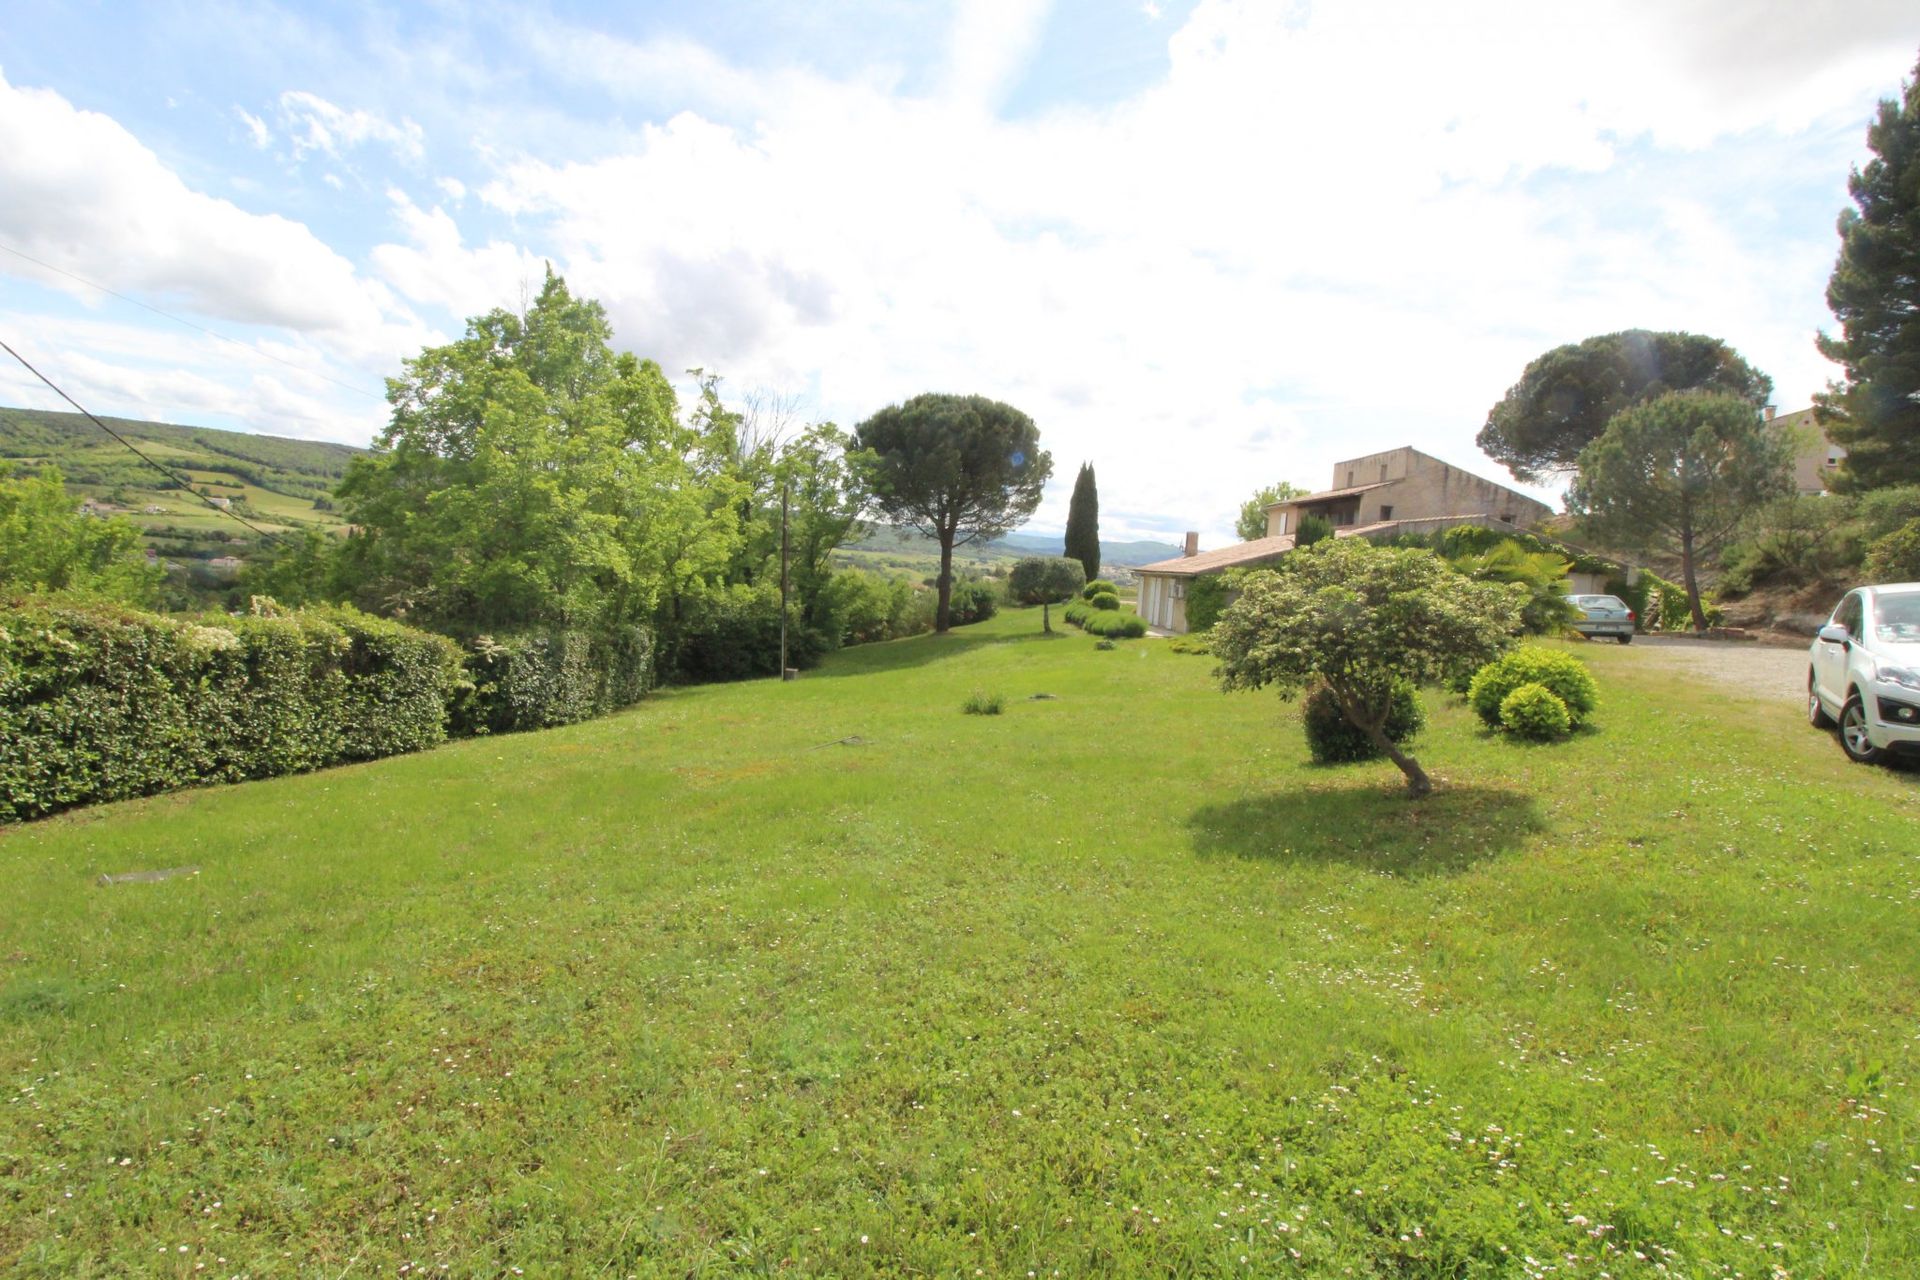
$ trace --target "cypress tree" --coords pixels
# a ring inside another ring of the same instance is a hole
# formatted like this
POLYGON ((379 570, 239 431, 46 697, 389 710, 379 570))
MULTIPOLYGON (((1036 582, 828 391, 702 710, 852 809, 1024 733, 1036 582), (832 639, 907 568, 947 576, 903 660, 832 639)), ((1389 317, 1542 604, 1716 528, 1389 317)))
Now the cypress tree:
POLYGON ((1883 100, 1867 141, 1876 158, 1852 172, 1848 188, 1856 208, 1843 209, 1838 226, 1842 246, 1827 290, 1828 305, 1842 326, 1843 337, 1820 334, 1819 351, 1844 367, 1846 381, 1815 397, 1818 417, 1831 439, 1849 449, 1835 485, 1850 492, 1920 482, 1920 65, 1916 65, 1915 80, 1905 85, 1901 99, 1883 100))
POLYGON ((1082 464, 1072 493, 1066 525, 1064 550, 1067 557, 1080 560, 1088 582, 1098 578, 1101 560, 1098 527, 1098 501, 1094 471, 1090 463, 1082 464))

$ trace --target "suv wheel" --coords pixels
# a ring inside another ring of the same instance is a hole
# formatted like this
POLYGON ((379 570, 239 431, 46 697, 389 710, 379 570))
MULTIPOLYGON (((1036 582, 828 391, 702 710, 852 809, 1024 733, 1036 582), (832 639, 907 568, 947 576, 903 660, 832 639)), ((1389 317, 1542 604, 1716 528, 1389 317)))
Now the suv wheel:
POLYGON ((1811 726, 1818 729, 1827 729, 1832 727, 1834 722, 1814 691, 1814 677, 1810 667, 1808 678, 1807 718, 1811 726))
POLYGON ((1632 633, 1617 634, 1616 639, 1620 645, 1625 645, 1630 644, 1633 638, 1632 633))
POLYGON ((1841 744, 1848 757, 1856 763, 1869 764, 1878 762, 1884 754, 1882 750, 1872 744, 1867 731, 1867 718, 1862 699, 1857 692, 1849 697, 1840 718, 1840 734, 1841 744))

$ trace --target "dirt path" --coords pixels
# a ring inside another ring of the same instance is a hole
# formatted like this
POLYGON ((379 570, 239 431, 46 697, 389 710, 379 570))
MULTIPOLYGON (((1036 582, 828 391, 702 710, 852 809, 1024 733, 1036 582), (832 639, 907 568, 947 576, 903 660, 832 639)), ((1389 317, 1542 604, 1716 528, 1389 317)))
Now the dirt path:
POLYGON ((1781 700, 1797 704, 1805 698, 1808 655, 1806 647, 1784 647, 1753 642, 1694 640, 1688 638, 1643 635, 1635 639, 1629 650, 1642 662, 1710 680, 1739 692, 1768 701, 1781 700))

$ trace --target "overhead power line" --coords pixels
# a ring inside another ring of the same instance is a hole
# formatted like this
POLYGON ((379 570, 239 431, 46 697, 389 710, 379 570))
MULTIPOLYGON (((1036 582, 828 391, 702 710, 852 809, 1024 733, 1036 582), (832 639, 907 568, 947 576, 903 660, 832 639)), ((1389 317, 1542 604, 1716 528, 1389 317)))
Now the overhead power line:
POLYGON ((236 346, 255 356, 270 360, 305 376, 324 381, 358 395, 384 402, 385 398, 360 387, 279 357, 254 345, 232 337, 66 270, 5 243, 0 243, 0 250, 93 289, 216 339, 236 346))
MULTIPOLYGON (((166 476, 188 492, 194 492, 191 480, 150 456, 81 405, 4 341, 0 341, 0 346, 26 369, 80 413, 142 460, 166 476)), ((289 544, 279 536, 254 524, 229 508, 223 508, 212 499, 196 493, 210 509, 237 521, 267 541, 284 546, 289 544)))

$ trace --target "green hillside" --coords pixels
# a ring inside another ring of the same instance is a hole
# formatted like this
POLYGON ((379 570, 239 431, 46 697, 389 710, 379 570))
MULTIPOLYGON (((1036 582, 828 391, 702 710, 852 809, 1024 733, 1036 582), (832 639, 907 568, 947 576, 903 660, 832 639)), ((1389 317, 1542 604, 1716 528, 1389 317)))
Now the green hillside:
POLYGON ((233 512, 269 532, 341 527, 328 498, 359 449, 344 445, 127 419, 102 418, 109 426, 186 480, 182 488, 80 414, 0 407, 0 460, 28 473, 57 465, 71 492, 108 514, 122 514, 144 530, 149 544, 188 577, 201 580, 223 576, 208 563, 223 556, 244 560, 260 539, 243 524, 210 506, 205 498, 227 498, 233 512))

